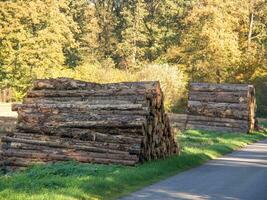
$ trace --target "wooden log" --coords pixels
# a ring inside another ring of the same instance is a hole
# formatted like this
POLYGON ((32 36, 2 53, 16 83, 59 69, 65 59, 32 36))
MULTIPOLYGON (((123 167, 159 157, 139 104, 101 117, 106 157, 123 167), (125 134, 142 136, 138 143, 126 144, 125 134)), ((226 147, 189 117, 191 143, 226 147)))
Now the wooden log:
POLYGON ((221 103, 217 103, 211 102, 203 103, 199 101, 189 101, 188 104, 188 114, 201 115, 212 117, 235 118, 233 119, 248 119, 248 115, 249 115, 247 108, 247 104, 235 104, 221 103))
POLYGON ((107 123, 111 123, 109 124, 116 123, 125 123, 127 127, 128 122, 131 122, 131 124, 140 124, 140 122, 146 123, 146 118, 145 116, 135 115, 117 115, 113 114, 103 115, 98 115, 94 113, 92 115, 91 113, 87 115, 74 115, 67 113, 60 113, 56 115, 49 115, 36 113, 32 114, 24 113, 19 113, 18 123, 19 122, 27 122, 32 124, 33 125, 44 125, 55 124, 76 122, 77 121, 81 123, 91 121, 93 124, 93 122, 98 123, 98 120, 100 123, 104 122, 103 127, 107 123))
POLYGON ((33 89, 36 90, 42 90, 46 89, 55 90, 61 90, 68 89, 66 90, 87 89, 98 90, 105 89, 105 90, 109 89, 134 88, 145 89, 156 88, 160 88, 159 83, 160 82, 154 81, 134 82, 130 82, 112 83, 102 84, 86 82, 67 78, 59 78, 55 79, 40 79, 35 81, 34 84, 33 89))
MULTIPOLYGON (((30 143, 35 140, 41 142, 53 141, 53 142, 57 143, 71 146, 75 145, 91 147, 96 147, 108 149, 113 150, 123 151, 127 151, 134 154, 139 154, 141 150, 141 144, 140 139, 138 142, 140 142, 140 143, 136 143, 136 139, 134 144, 133 142, 122 143, 123 141, 119 140, 114 142, 100 141, 90 141, 82 140, 71 138, 67 138, 56 136, 43 135, 37 134, 27 133, 23 133, 19 132, 21 133, 11 133, 7 134, 7 136, 2 137, 2 141, 5 142, 12 142, 12 140, 7 140, 6 137, 15 139, 14 140, 14 142, 21 139, 26 140, 30 143)), ((26 143, 28 142, 23 142, 26 143)))
MULTIPOLYGON (((67 155, 75 153, 75 154, 79 155, 90 156, 98 158, 108 158, 115 159, 132 160, 136 160, 138 157, 138 155, 131 154, 127 152, 119 153, 102 152, 98 151, 90 151, 87 149, 78 149, 66 148, 60 147, 62 148, 56 147, 47 146, 41 145, 43 146, 33 144, 15 143, 16 142, 12 143, 11 144, 7 150, 22 151, 33 152, 48 153, 60 155, 67 155)), ((5 152, 6 150, 2 151, 5 152)))
POLYGON ((114 158, 107 154, 107 155, 100 154, 98 155, 102 157, 94 157, 97 155, 89 154, 83 154, 79 152, 70 152, 63 155, 62 154, 62 153, 58 154, 52 153, 48 151, 47 153, 43 153, 36 151, 30 151, 22 150, 18 151, 11 149, 2 152, 5 157, 11 157, 26 158, 42 160, 47 161, 54 161, 52 160, 61 161, 66 161, 75 160, 81 162, 90 163, 111 164, 135 165, 138 161, 137 159, 130 159, 128 160, 124 158, 122 159, 118 159, 114 158))
POLYGON ((56 130, 59 128, 72 128, 89 129, 100 128, 105 127, 106 129, 111 128, 124 128, 122 127, 129 128, 133 128, 140 129, 145 125, 143 121, 125 121, 105 120, 100 120, 96 121, 77 121, 63 122, 59 122, 53 123, 55 122, 49 122, 41 124, 38 123, 34 124, 34 122, 21 122, 17 124, 17 128, 18 128, 25 131, 36 132, 36 131, 47 132, 47 130, 55 129, 56 130))
POLYGON ((44 109, 28 108, 24 108, 17 111, 18 112, 18 116, 21 116, 25 114, 44 114, 48 116, 49 115, 61 115, 59 114, 66 115, 70 115, 74 116, 79 115, 89 115, 87 114, 94 115, 134 115, 147 116, 151 114, 152 112, 153 111, 150 112, 144 109, 142 110, 92 110, 89 112, 85 110, 73 109, 44 109))
POLYGON ((145 126, 141 126, 133 128, 131 127, 117 127, 111 128, 103 126, 104 127, 94 127, 83 129, 85 128, 81 128, 61 127, 45 126, 45 127, 39 124, 38 126, 33 126, 32 124, 26 123, 19 124, 16 125, 20 132, 25 132, 38 133, 52 135, 59 135, 69 137, 79 136, 90 135, 95 133, 99 133, 107 135, 121 135, 125 136, 129 138, 136 138, 140 136, 145 136, 144 129, 145 131, 145 126))
POLYGON ((30 108, 34 108, 40 110, 63 109, 77 109, 80 111, 85 110, 83 111, 100 110, 147 110, 147 108, 142 106, 142 104, 132 104, 112 105, 108 105, 110 104, 102 105, 89 105, 85 103, 79 104, 71 104, 63 103, 61 104, 12 104, 12 111, 17 111, 20 109, 30 108))
POLYGON ((135 103, 145 105, 147 104, 147 100, 145 96, 141 95, 133 94, 134 95, 120 96, 100 96, 96 97, 92 96, 93 97, 88 96, 84 97, 83 96, 77 97, 43 97, 25 98, 23 101, 24 104, 36 104, 34 103, 43 104, 53 103, 52 104, 58 103, 67 102, 71 104, 82 103, 86 103, 90 105, 101 104, 128 104, 135 103))
POLYGON ((51 127, 48 131, 47 127, 41 128, 43 127, 35 127, 35 129, 32 127, 28 128, 24 126, 22 127, 24 128, 19 130, 25 130, 26 133, 27 129, 33 130, 36 132, 34 133, 53 135, 57 135, 61 137, 72 138, 74 138, 86 141, 90 141, 107 142, 116 142, 122 144, 134 144, 138 143, 138 144, 142 142, 144 136, 138 136, 140 137, 135 136, 131 137, 122 135, 113 135, 101 133, 86 129, 79 132, 80 129, 74 129, 74 132, 66 132, 71 129, 69 129, 63 130, 65 129, 59 129, 53 128, 51 127))
POLYGON ((233 92, 248 91, 248 88, 253 86, 245 84, 222 84, 204 83, 191 83, 190 86, 190 91, 194 91, 211 92, 229 92, 233 92))
POLYGON ((23 147, 28 148, 34 147, 31 149, 35 149, 39 147, 43 149, 43 146, 56 148, 63 148, 79 150, 91 152, 103 153, 118 154, 127 154, 128 156, 129 152, 126 150, 124 151, 105 148, 105 145, 101 146, 94 146, 87 143, 82 145, 81 146, 81 142, 77 144, 76 144, 72 142, 65 142, 61 140, 61 142, 53 141, 54 140, 44 141, 40 141, 31 139, 17 138, 5 136, 6 137, 2 137, 2 142, 4 142, 11 143, 9 147, 15 147, 23 149, 23 147))
MULTIPOLYGON (((90 99, 84 98, 84 101, 82 98, 78 97, 55 98, 52 97, 50 98, 25 98, 23 102, 25 104, 59 104, 64 103, 82 105, 115 105, 140 104, 145 106, 149 106, 146 104, 148 103, 146 99, 140 100, 139 100, 136 98, 130 99, 125 99, 124 101, 122 97, 121 99, 123 100, 113 99, 112 98, 112 97, 108 99, 100 98, 92 98, 90 99)), ((140 96, 143 97, 145 96, 140 96)))
POLYGON ((248 103, 248 96, 247 91, 243 91, 227 92, 202 92, 190 91, 189 94, 189 100, 192 101, 211 102, 230 103, 248 103))
POLYGON ((153 95, 157 95, 157 90, 155 89, 146 90, 140 89, 111 89, 109 90, 97 90, 99 91, 91 90, 42 90, 32 90, 28 92, 26 97, 32 98, 39 97, 80 97, 93 96, 98 97, 115 95, 113 96, 119 96, 138 95, 143 95, 149 98, 153 98, 153 95))
POLYGON ((249 106, 245 103, 225 103, 209 102, 193 101, 188 101, 188 106, 191 107, 197 107, 201 108, 203 107, 209 109, 233 109, 241 111, 247 111, 248 107, 249 106))

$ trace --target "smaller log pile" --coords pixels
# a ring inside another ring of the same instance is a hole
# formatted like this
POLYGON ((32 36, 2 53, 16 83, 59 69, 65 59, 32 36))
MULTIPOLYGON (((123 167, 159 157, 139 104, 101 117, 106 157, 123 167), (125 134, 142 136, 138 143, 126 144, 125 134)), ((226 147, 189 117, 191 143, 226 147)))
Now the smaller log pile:
POLYGON ((162 158, 180 152, 171 128, 168 117, 164 112, 163 97, 159 82, 144 82, 122 83, 100 84, 84 82, 65 78, 56 79, 38 80, 34 83, 33 89, 28 92, 23 104, 13 104, 12 110, 18 112, 18 121, 16 131, 2 138, 2 153, 7 166, 18 166, 22 167, 30 165, 34 163, 41 163, 70 160, 75 160, 81 162, 88 162, 106 164, 116 164, 131 165, 148 160, 162 158))
POLYGON ((216 131, 229 132, 245 132, 249 133, 254 129, 255 123, 255 112, 256 108, 255 89, 253 85, 239 84, 221 84, 199 83, 192 83, 190 86, 189 94, 187 124, 187 129, 200 129, 216 131))
POLYGON ((187 120, 187 116, 186 114, 182 114, 168 113, 169 119, 170 119, 171 127, 172 127, 174 131, 184 131, 186 128, 187 120))

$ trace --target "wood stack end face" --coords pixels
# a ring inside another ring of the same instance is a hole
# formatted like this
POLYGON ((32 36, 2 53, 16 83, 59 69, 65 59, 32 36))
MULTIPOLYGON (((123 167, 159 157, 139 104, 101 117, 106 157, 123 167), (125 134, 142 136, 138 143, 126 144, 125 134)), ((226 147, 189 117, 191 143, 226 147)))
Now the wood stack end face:
POLYGON ((89 162, 105 164, 116 164, 131 165, 148 160, 162 158, 179 152, 179 147, 176 141, 174 134, 171 129, 168 117, 164 112, 163 97, 159 82, 140 82, 118 83, 103 84, 91 83, 65 78, 53 79, 37 80, 32 88, 28 93, 22 104, 14 104, 11 109, 18 112, 18 117, 17 128, 15 132, 2 138, 2 153, 5 158, 7 166, 27 166, 31 164, 70 160, 75 160, 81 162, 89 162))
POLYGON ((241 84, 223 84, 201 83, 192 83, 189 90, 188 113, 187 125, 187 129, 201 129, 214 131, 231 132, 244 132, 249 133, 254 129, 255 119, 256 102, 255 97, 255 89, 253 85, 241 84))

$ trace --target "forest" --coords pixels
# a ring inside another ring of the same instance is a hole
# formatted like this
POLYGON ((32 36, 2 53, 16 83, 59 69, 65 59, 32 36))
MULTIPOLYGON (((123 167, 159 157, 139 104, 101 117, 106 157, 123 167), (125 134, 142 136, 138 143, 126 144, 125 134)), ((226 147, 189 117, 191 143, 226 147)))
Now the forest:
POLYGON ((94 82, 109 82, 155 80, 160 80, 165 96, 166 111, 182 111, 187 99, 187 88, 189 82, 242 83, 250 83, 256 86, 258 109, 258 115, 267 116, 267 0, 116 0, 0 0, 0 91, 9 87, 12 91, 12 101, 19 101, 24 97, 25 93, 35 79, 64 76, 94 82))

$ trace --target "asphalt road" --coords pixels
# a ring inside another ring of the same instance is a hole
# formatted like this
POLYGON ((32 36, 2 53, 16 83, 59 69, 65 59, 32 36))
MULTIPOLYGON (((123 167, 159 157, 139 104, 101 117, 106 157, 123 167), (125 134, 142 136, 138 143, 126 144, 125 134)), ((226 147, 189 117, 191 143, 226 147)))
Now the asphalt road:
POLYGON ((134 193, 127 197, 120 199, 123 200, 171 200, 177 199, 188 200, 218 200, 222 199, 233 200, 267 200, 267 140, 250 145, 245 148, 227 155, 215 160, 213 160, 199 167, 186 171, 168 179, 152 185, 134 193))

